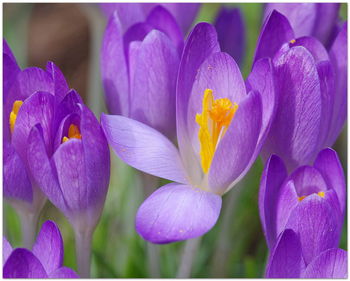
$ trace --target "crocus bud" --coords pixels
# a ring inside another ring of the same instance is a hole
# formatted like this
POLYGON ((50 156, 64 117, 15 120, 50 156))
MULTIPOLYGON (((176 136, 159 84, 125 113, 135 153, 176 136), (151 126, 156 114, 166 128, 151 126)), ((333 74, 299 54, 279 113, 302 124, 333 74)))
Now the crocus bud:
POLYGON ((46 221, 42 226, 32 250, 21 248, 13 249, 7 240, 3 237, 3 277, 6 278, 80 278, 72 269, 63 266, 64 249, 62 237, 58 226, 52 221, 46 221))

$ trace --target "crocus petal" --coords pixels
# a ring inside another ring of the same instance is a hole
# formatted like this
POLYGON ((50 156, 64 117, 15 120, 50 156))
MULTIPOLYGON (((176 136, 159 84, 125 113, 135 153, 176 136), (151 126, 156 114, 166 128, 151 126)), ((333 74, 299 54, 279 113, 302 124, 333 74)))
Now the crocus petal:
POLYGON ((239 8, 230 9, 226 7, 222 7, 217 16, 215 22, 215 26, 217 31, 221 49, 224 52, 226 52, 232 56, 240 66, 244 58, 245 40, 245 27, 242 14, 239 8))
POLYGON ((63 279, 72 278, 79 278, 79 276, 71 269, 66 267, 63 267, 59 268, 49 274, 49 278, 63 279))
POLYGON ((46 66, 46 68, 47 72, 51 74, 53 80, 54 86, 54 92, 56 97, 60 100, 62 100, 67 93, 68 93, 69 89, 68 85, 63 74, 59 68, 52 62, 48 62, 46 66))
POLYGON ((16 59, 12 52, 12 51, 7 42, 4 38, 3 40, 3 54, 7 55, 12 61, 16 62, 16 59))
MULTIPOLYGON (((149 32, 153 29, 152 25, 145 22, 138 22, 130 27, 125 33, 123 37, 125 52, 127 55, 127 51, 130 46, 131 43, 135 41, 142 41, 149 32)), ((129 62, 130 58, 126 57, 127 61, 130 64, 129 62)), ((129 68, 129 72, 130 74, 130 70, 129 68)))
POLYGON ((279 104, 275 116, 275 118, 270 130, 270 136, 265 144, 265 148, 269 152, 282 156, 289 170, 293 169, 297 166, 304 164, 308 164, 313 161, 318 148, 321 123, 322 106, 322 97, 317 69, 312 55, 303 47, 297 46, 280 56, 274 58, 274 63, 279 96, 279 104))
POLYGON ((333 28, 336 24, 337 23, 338 15, 340 7, 340 3, 317 3, 317 18, 316 16, 313 32, 313 36, 317 38, 324 44, 328 47, 330 42, 333 28))
POLYGON ((30 97, 25 100, 20 109, 18 113, 12 136, 12 143, 18 153, 22 159, 26 160, 27 146, 27 141, 30 131, 35 124, 40 124, 43 129, 43 133, 45 144, 47 148, 48 153, 51 153, 52 148, 51 147, 52 139, 53 137, 51 129, 52 122, 54 117, 55 99, 53 95, 49 93, 43 92, 37 92, 30 97))
POLYGON ((303 259, 301 245, 299 239, 297 235, 294 231, 290 229, 286 229, 280 236, 272 253, 269 258, 269 259, 265 275, 266 278, 299 278, 305 267, 305 264, 303 259))
POLYGON ((3 103, 6 103, 8 92, 15 78, 20 71, 20 69, 12 52, 5 39, 3 39, 3 103))
POLYGON ((183 183, 187 183, 185 172, 183 168, 179 154, 175 147, 167 138, 157 131, 146 125, 137 121, 121 116, 106 115, 102 113, 101 118, 101 124, 109 143, 117 155, 130 166, 150 174, 178 182, 183 183))
POLYGON ((189 101, 194 80, 197 74, 197 70, 207 57, 216 52, 220 52, 220 47, 217 39, 217 35, 214 27, 207 23, 198 23, 193 29, 186 42, 180 64, 177 83, 176 98, 176 125, 178 142, 181 155, 185 168, 189 173, 192 178, 201 178, 201 172, 197 157, 192 148, 191 141, 189 137, 189 133, 187 126, 187 118, 189 101), (198 163, 196 169, 194 163, 198 163))
POLYGON ((8 199, 17 199, 25 201, 31 203, 33 199, 32 185, 28 176, 25 165, 20 157, 13 147, 10 143, 4 143, 3 166, 3 195, 8 199))
POLYGON ((42 134, 42 130, 39 124, 32 129, 28 138, 28 150, 27 154, 28 160, 31 165, 29 165, 33 177, 40 188, 43 192, 55 206, 65 213, 67 207, 60 188, 57 176, 47 154, 42 134))
POLYGON ((63 241, 58 226, 52 221, 46 221, 42 226, 32 250, 33 254, 39 259, 45 270, 49 274, 57 269, 62 266, 63 260, 63 241))
POLYGON ((184 46, 184 42, 182 32, 179 26, 174 18, 168 10, 161 6, 156 6, 150 13, 145 21, 150 24, 155 28, 165 33, 172 41, 176 47, 180 57, 184 46))
POLYGON ((259 36, 257 46, 255 51, 254 62, 264 57, 268 57, 272 58, 282 45, 283 44, 292 40, 295 36, 292 28, 289 23, 287 18, 278 12, 273 10, 270 15, 265 21, 262 27, 261 32, 259 36))
POLYGON ((345 179, 344 172, 337 154, 334 150, 330 148, 326 148, 319 153, 314 163, 314 167, 318 169, 321 172, 329 187, 329 188, 334 189, 337 195, 339 202, 340 208, 343 215, 345 211, 346 199, 346 184, 345 179))
POLYGON ((209 171, 209 182, 210 190, 218 194, 222 194, 235 184, 238 180, 244 176, 243 173, 247 171, 247 165, 252 163, 251 159, 255 151, 261 127, 262 111, 262 107, 260 95, 254 92, 251 92, 246 99, 242 101, 225 135, 218 145, 209 171))
POLYGON ((6 261, 11 254, 13 250, 12 246, 10 244, 4 236, 3 239, 3 265, 4 265, 6 261))
POLYGON ((340 235, 338 225, 338 219, 330 204, 323 198, 315 194, 312 194, 305 198, 293 209, 286 227, 294 230, 299 236, 302 247, 303 255, 306 264, 308 264, 318 255, 325 250, 330 248, 334 248, 338 246, 340 235))
POLYGON ((174 45, 165 34, 157 30, 153 30, 147 35, 137 51, 133 81, 133 85, 131 85, 131 94, 132 96, 130 108, 131 108, 130 117, 148 125, 168 136, 173 137, 175 130, 175 94, 177 73, 179 62, 179 57, 174 45))
POLYGON ((304 272, 301 277, 304 278, 347 278, 348 274, 347 273, 348 264, 347 259, 347 252, 342 249, 338 249, 332 248, 334 249, 329 249, 323 252, 317 257, 309 264, 304 272))
POLYGON ((266 238, 269 249, 272 250, 274 246, 275 242, 277 238, 276 227, 276 223, 277 201, 280 187, 287 176, 287 171, 283 162, 278 156, 272 155, 266 163, 261 179, 260 183, 259 196, 259 212, 264 234, 266 238))
POLYGON ((153 243, 161 244, 194 238, 204 234, 214 226, 219 216, 222 201, 220 196, 202 190, 188 185, 168 184, 158 189, 148 198, 144 202, 140 207, 136 216, 136 230, 144 239, 153 243))
POLYGON ((29 250, 21 248, 15 249, 7 260, 3 268, 3 277, 6 278, 48 278, 47 274, 44 268, 38 258, 33 255, 29 250))
POLYGON ((198 133, 199 127, 195 120, 196 120, 196 114, 202 112, 202 103, 205 90, 209 89, 213 90, 214 99, 227 98, 233 103, 237 103, 239 105, 247 96, 244 80, 243 79, 239 68, 235 61, 228 54, 221 52, 217 52, 208 57, 202 64, 199 69, 193 85, 188 107, 187 124, 188 134, 198 155, 199 153, 199 148, 198 133), (234 90, 231 89, 234 85, 234 90))
MULTIPOLYGON (((128 71, 125 56, 121 23, 117 12, 114 12, 110 18, 104 34, 101 55, 101 67, 102 79, 106 97, 106 102, 109 112, 116 114, 120 114, 121 113, 127 115, 128 113, 129 88, 128 81, 128 71)), ((128 6, 133 4, 124 4, 128 6)))
POLYGON ((275 92, 274 79, 273 66, 271 61, 269 58, 259 59, 256 63, 255 61, 253 68, 246 81, 247 91, 254 90, 259 92, 261 96, 262 104, 263 108, 262 109, 262 126, 259 137, 259 143, 262 143, 265 139, 269 131, 271 124, 273 120, 276 109, 276 100, 277 100, 275 92))
POLYGON ((330 128, 329 136, 327 145, 332 146, 343 128, 347 113, 347 47, 347 22, 345 22, 341 30, 335 40, 331 48, 329 53, 333 66, 335 70, 336 78, 336 83, 334 105, 334 109, 332 118, 332 122, 330 128))

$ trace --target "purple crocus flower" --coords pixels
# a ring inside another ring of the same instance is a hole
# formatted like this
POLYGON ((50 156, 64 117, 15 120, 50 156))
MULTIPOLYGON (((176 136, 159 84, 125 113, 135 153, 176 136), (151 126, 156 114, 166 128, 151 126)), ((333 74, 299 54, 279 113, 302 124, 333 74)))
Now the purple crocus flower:
POLYGON ((120 19, 121 26, 123 31, 125 31, 130 27, 136 23, 145 21, 150 12, 155 6, 160 5, 167 9, 176 20, 180 27, 183 34, 186 35, 195 18, 198 12, 200 7, 200 3, 103 3, 99 5, 103 11, 108 18, 115 12, 116 10, 120 19))
POLYGON ((3 277, 6 278, 80 278, 72 269, 63 266, 63 260, 64 252, 62 236, 58 227, 53 221, 46 221, 42 226, 35 243, 31 251, 24 248, 19 248, 13 249, 7 240, 3 237, 3 277))
POLYGON ((303 257, 302 245, 299 236, 292 229, 286 229, 281 234, 274 249, 271 254, 266 268, 265 277, 268 278, 347 278, 347 252, 338 248, 331 248, 323 251, 309 262, 307 264, 303 257))
POLYGON ((33 241, 35 232, 37 218, 46 200, 45 196, 40 190, 34 180, 29 168, 32 164, 27 158, 27 142, 30 130, 35 125, 39 123, 42 125, 45 142, 45 147, 49 154, 52 152, 52 139, 54 132, 54 126, 53 121, 54 115, 54 111, 49 108, 47 104, 58 102, 65 96, 68 91, 68 86, 60 70, 50 61, 45 70, 36 67, 32 67, 21 70, 18 66, 15 58, 5 40, 3 42, 3 67, 4 71, 3 96, 3 142, 4 156, 3 160, 4 168, 3 172, 4 186, 4 197, 16 208, 21 218, 24 235, 24 243, 26 247, 30 247, 33 241))
POLYGON ((164 7, 156 6, 149 14, 144 22, 139 22, 131 26, 124 32, 123 31, 119 14, 116 10, 110 18, 104 36, 101 57, 101 68, 107 106, 110 113, 124 115, 149 125, 172 138, 175 131, 175 101, 176 81, 180 58, 183 47, 183 38, 180 28, 171 14, 164 7))
POLYGON ((217 221, 221 207, 221 197, 241 179, 255 160, 268 130, 271 117, 274 112, 274 93, 271 62, 268 58, 257 62, 248 79, 246 86, 236 63, 229 55, 220 51, 217 35, 214 27, 207 23, 198 23, 187 39, 181 61, 177 85, 176 108, 178 150, 169 139, 158 131, 142 123, 122 116, 102 114, 101 123, 110 144, 118 156, 129 165, 147 173, 176 182, 157 189, 139 208, 136 218, 136 230, 143 238, 153 243, 166 243, 198 237, 211 229, 217 221))
POLYGON ((272 155, 266 163, 261 180, 259 196, 259 211, 263 229, 270 251, 274 250, 278 238, 285 229, 292 229, 297 235, 301 245, 303 259, 306 265, 324 251, 331 248, 337 248, 340 239, 342 226, 344 218, 346 199, 346 190, 344 174, 336 152, 330 148, 326 148, 319 153, 313 165, 314 166, 301 166, 294 171, 288 176, 286 168, 282 160, 277 155, 272 155))
POLYGON ((220 44, 221 50, 231 55, 240 66, 243 61, 245 53, 244 54, 245 46, 245 26, 242 13, 239 8, 234 8, 222 7, 219 12, 216 18, 215 23, 215 27, 217 31, 220 44))
POLYGON ((272 154, 276 154, 283 158, 289 171, 301 165, 310 164, 315 158, 318 151, 328 146, 332 146, 342 129, 346 118, 347 90, 347 26, 345 22, 328 52, 318 40, 312 37, 295 38, 295 34, 286 17, 274 10, 265 22, 258 40, 257 48, 255 54, 255 61, 261 58, 268 57, 272 59, 275 72, 275 80, 277 95, 279 100, 275 118, 272 124, 269 136, 263 149, 263 155, 266 160, 272 154))
POLYGON ((273 10, 275 10, 287 17, 295 33, 295 37, 310 36, 315 37, 328 47, 333 39, 333 34, 338 28, 338 16, 340 5, 340 3, 269 3, 265 5, 264 20, 268 17, 273 10))

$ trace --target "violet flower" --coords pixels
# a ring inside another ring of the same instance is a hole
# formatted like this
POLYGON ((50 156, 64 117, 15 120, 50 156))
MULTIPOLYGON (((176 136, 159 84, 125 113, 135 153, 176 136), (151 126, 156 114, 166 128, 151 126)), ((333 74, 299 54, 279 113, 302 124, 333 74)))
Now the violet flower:
POLYGON ((266 160, 272 154, 276 154, 283 158, 289 171, 301 165, 309 164, 315 159, 317 152, 328 146, 332 146, 342 129, 346 118, 347 90, 347 27, 345 23, 328 52, 319 41, 311 37, 295 38, 294 32, 285 16, 274 10, 265 22, 258 40, 257 48, 255 54, 255 61, 261 58, 268 57, 272 59, 274 68, 276 89, 279 102, 269 135, 263 149, 263 155, 266 160))
POLYGON ((63 266, 63 260, 64 252, 62 236, 58 227, 53 221, 46 221, 42 226, 32 250, 30 250, 23 248, 17 248, 13 250, 6 238, 3 238, 3 277, 6 278, 80 278, 72 269, 63 266))
POLYGON ((143 238, 153 243, 168 243, 197 237, 209 231, 217 221, 221 207, 221 196, 234 186, 246 173, 258 155, 269 126, 271 117, 274 112, 274 92, 271 64, 268 58, 257 62, 249 78, 248 92, 236 62, 228 55, 221 52, 214 27, 207 23, 199 23, 194 28, 187 40, 181 61, 177 85, 176 108, 178 149, 160 132, 140 122, 118 115, 101 115, 101 123, 109 143, 120 158, 132 167, 153 175, 175 181, 158 189, 140 206, 136 218, 136 230, 143 238))
POLYGON ((334 35, 332 34, 338 30, 338 16, 340 5, 340 3, 269 3, 265 5, 264 20, 268 17, 273 10, 275 10, 287 17, 295 33, 295 37, 312 36, 321 41, 325 45, 330 47, 334 35))
POLYGON ((324 251, 331 248, 337 248, 340 240, 342 226, 344 218, 346 201, 346 190, 344 173, 337 155, 334 150, 328 148, 321 151, 314 162, 313 166, 301 166, 294 171, 288 176, 286 168, 282 160, 277 155, 272 155, 267 162, 261 180, 259 198, 259 211, 264 233, 266 238, 269 249, 273 250, 281 233, 286 229, 292 229, 297 235, 301 245, 303 259, 307 265, 315 258, 324 251))
POLYGON ((240 8, 230 8, 223 6, 216 17, 215 22, 215 27, 217 31, 218 35, 218 39, 220 43, 221 51, 225 52, 231 55, 240 66, 244 59, 246 43, 245 34, 245 26, 242 14, 240 8))
POLYGON ((273 250, 270 256, 266 269, 265 277, 268 278, 347 278, 347 251, 337 248, 331 248, 323 251, 311 260, 310 262, 306 263, 303 257, 302 245, 299 237, 292 229, 286 229, 281 234, 274 249, 273 250))
POLYGON ((35 182, 29 168, 32 164, 27 158, 27 141, 29 133, 32 127, 38 123, 42 125, 45 142, 45 147, 49 154, 52 150, 52 138, 55 131, 53 123, 54 111, 50 108, 49 104, 59 102, 65 95, 68 91, 68 86, 60 70, 50 61, 45 70, 36 67, 32 67, 21 70, 18 66, 15 58, 5 40, 4 39, 3 67, 4 71, 3 84, 3 144, 4 154, 3 163, 4 197, 16 209, 20 216, 22 225, 22 231, 24 238, 24 246, 30 248, 34 241, 36 229, 37 219, 46 200, 45 196, 35 182))
POLYGON ((175 127, 175 101, 176 81, 181 54, 183 47, 183 37, 180 29, 175 20, 167 10, 160 6, 156 6, 149 14, 145 21, 136 23, 123 32, 119 15, 115 11, 110 18, 105 31, 101 55, 101 68, 107 106, 110 113, 124 115, 149 125, 170 137, 174 137, 175 127))
MULTIPOLYGON (((28 148, 27 157, 31 164, 30 169, 34 179, 51 202, 64 213, 72 225, 75 231, 78 260, 78 271, 84 277, 89 276, 90 264, 90 251, 92 235, 97 224, 103 208, 108 188, 110 173, 110 156, 107 142, 99 123, 94 115, 81 101, 79 96, 75 91, 71 91, 61 102, 56 109, 56 116, 59 121, 54 140, 52 153, 48 153, 45 147, 45 137, 42 126, 38 124, 31 129, 27 142, 28 148)), ((55 106, 52 102, 51 109, 55 106)))
POLYGON ((201 3, 101 3, 100 6, 103 11, 108 18, 109 18, 116 10, 120 19, 121 26, 123 31, 125 31, 130 27, 136 23, 145 21, 151 10, 158 5, 160 5, 167 9, 175 19, 182 31, 183 35, 186 35, 194 20, 200 8, 201 3))

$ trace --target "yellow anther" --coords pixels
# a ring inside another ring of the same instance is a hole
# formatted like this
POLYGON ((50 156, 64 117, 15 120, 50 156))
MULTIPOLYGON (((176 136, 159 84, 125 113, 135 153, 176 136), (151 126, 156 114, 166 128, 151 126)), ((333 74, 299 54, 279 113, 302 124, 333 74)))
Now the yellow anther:
POLYGON ((71 124, 68 130, 68 137, 64 136, 62 139, 62 143, 63 143, 67 141, 72 138, 80 139, 82 138, 79 130, 78 126, 77 126, 73 124, 71 124))
POLYGON ((204 173, 208 173, 217 145, 220 140, 226 132, 239 106, 235 103, 233 104, 228 98, 224 98, 215 100, 211 89, 206 89, 204 93, 202 104, 202 113, 196 115, 196 121, 200 126, 198 134, 200 145, 200 152, 201 162, 202 168, 204 173))
POLYGON ((306 196, 300 196, 302 197, 298 197, 298 201, 302 201, 305 197, 306 199, 306 196))
POLYGON ((14 128, 17 117, 19 110, 23 103, 24 102, 20 100, 16 100, 13 104, 13 106, 12 110, 10 114, 9 120, 10 130, 12 134, 14 129, 14 128))
POLYGON ((325 195, 326 194, 322 191, 321 191, 317 193, 319 196, 323 198, 325 195))
POLYGON ((293 39, 289 41, 291 42, 289 43, 293 44, 297 41, 294 39, 293 39))

